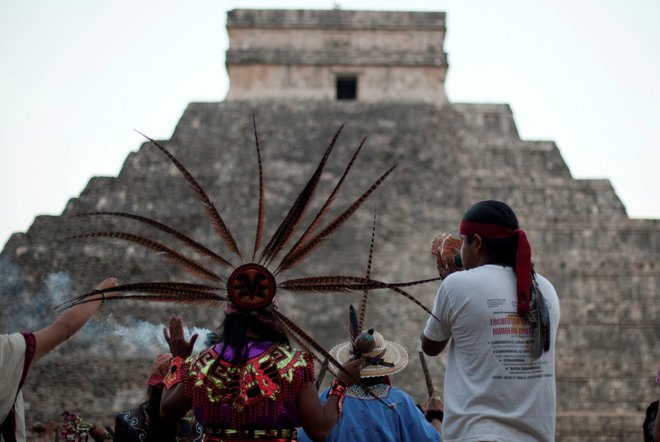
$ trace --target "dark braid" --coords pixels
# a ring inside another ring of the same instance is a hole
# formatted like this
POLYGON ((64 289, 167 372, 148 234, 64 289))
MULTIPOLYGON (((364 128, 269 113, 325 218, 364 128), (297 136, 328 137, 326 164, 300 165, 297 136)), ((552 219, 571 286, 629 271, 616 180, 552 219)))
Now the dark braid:
MULTIPOLYGON (((248 347, 248 343, 254 339, 247 336, 249 330, 255 333, 259 339, 281 344, 290 345, 288 338, 281 330, 277 330, 270 327, 250 313, 246 312, 236 312, 226 316, 222 328, 222 333, 219 340, 224 344, 223 355, 229 345, 234 351, 234 356, 231 363, 236 364, 247 361, 248 347)), ((273 315, 265 309, 256 314, 273 315)))

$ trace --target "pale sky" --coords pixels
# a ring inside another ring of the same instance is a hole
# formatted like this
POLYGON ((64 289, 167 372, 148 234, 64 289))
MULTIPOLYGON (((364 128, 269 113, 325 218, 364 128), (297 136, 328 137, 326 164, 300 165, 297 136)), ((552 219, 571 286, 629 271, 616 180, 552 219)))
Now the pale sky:
POLYGON ((226 11, 236 8, 316 9, 431 10, 447 12, 445 48, 450 60, 446 88, 450 102, 510 103, 522 139, 555 141, 575 178, 608 178, 633 218, 660 218, 660 4, 658 0, 513 0, 302 1, 122 0, 0 0, 0 203, 0 245, 14 232, 27 230, 37 214, 60 214, 69 199, 78 195, 92 176, 117 176, 128 153, 137 150, 143 140, 135 128, 154 138, 169 138, 186 105, 192 101, 223 101, 229 85, 223 59, 228 45, 225 23, 226 11))

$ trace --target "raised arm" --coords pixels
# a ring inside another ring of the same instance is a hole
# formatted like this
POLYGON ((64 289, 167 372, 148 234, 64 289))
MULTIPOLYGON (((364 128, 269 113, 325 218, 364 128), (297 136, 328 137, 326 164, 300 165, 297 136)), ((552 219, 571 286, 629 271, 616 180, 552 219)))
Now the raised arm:
MULTIPOLYGON (((168 385, 167 381, 162 397, 160 407, 160 414, 163 419, 177 419, 183 417, 192 407, 192 400, 184 395, 184 384, 180 381, 174 385, 168 385)), ((183 321, 175 314, 171 314, 169 322, 169 334, 167 329, 163 329, 164 336, 169 346, 173 359, 177 358, 181 361, 186 359, 191 355, 195 342, 199 338, 197 334, 193 335, 189 341, 185 340, 183 321)), ((177 370, 181 370, 181 365, 175 364, 177 370)), ((183 377, 183 372, 178 375, 183 377)))
MULTIPOLYGON (((102 297, 100 294, 95 300, 77 305, 67 310, 62 314, 50 325, 34 333, 36 344, 35 354, 32 363, 34 363, 42 357, 75 334, 91 317, 102 303, 102 297)), ((117 285, 117 278, 107 278, 96 287, 97 290, 113 287, 117 285)))

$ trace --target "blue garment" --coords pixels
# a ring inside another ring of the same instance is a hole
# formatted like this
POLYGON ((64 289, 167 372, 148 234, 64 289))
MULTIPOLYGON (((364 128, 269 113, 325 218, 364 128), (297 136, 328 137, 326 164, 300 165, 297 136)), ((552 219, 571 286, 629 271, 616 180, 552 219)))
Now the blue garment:
MULTIPOLYGON (((339 421, 335 426, 326 441, 331 442, 385 442, 408 441, 412 442, 441 441, 440 435, 426 419, 411 397, 400 389, 383 384, 371 386, 372 391, 385 403, 393 406, 394 411, 372 396, 366 395, 359 386, 354 386, 349 389, 343 403, 343 411, 339 421)), ((306 435, 304 430, 299 430, 299 442, 306 442, 311 441, 306 435)), ((321 393, 320 398, 322 403, 326 402, 328 389, 321 393)))

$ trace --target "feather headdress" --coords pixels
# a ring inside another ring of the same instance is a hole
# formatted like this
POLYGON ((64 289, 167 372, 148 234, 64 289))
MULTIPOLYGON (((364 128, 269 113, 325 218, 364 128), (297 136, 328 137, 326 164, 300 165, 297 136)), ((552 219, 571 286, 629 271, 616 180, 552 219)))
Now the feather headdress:
MULTIPOLYGON (((235 239, 207 193, 180 161, 162 144, 146 136, 151 143, 174 164, 193 191, 207 215, 213 228, 231 254, 231 258, 222 253, 210 249, 175 228, 144 216, 122 212, 93 212, 76 215, 85 217, 106 216, 131 219, 170 236, 184 246, 176 249, 141 235, 126 232, 100 231, 75 235, 69 239, 98 238, 116 238, 143 246, 168 260, 181 269, 206 282, 202 284, 161 282, 143 282, 122 285, 108 289, 83 294, 62 305, 62 309, 86 302, 95 294, 104 293, 106 301, 124 299, 191 304, 216 304, 231 302, 233 307, 242 311, 259 311, 270 306, 278 290, 292 291, 339 292, 362 291, 366 305, 366 295, 370 290, 386 289, 405 297, 431 314, 428 309, 404 289, 411 286, 437 280, 433 279, 396 283, 374 280, 367 276, 326 275, 282 280, 282 274, 293 269, 311 255, 337 231, 391 174, 396 164, 387 169, 346 209, 333 219, 324 220, 365 142, 360 143, 334 188, 301 236, 289 250, 285 249, 310 204, 323 171, 342 129, 339 127, 313 173, 268 242, 262 247, 265 208, 263 167, 256 123, 253 118, 254 133, 258 165, 259 203, 254 247, 250 254, 241 253, 235 239), (208 265, 183 255, 184 249, 209 259, 212 264, 208 265)), ((269 309, 278 323, 302 347, 320 361, 326 359, 340 371, 342 367, 310 336, 292 320, 276 309, 269 309)))

